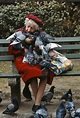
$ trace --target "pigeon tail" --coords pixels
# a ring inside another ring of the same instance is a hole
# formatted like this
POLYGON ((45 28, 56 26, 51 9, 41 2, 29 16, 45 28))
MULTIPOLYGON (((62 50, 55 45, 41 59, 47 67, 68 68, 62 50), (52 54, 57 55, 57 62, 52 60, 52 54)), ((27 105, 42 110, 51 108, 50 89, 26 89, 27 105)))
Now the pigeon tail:
POLYGON ((23 95, 26 99, 31 100, 32 100, 31 93, 28 86, 25 86, 23 90, 23 95))
POLYGON ((2 98, 0 96, 0 104, 2 102, 2 98))

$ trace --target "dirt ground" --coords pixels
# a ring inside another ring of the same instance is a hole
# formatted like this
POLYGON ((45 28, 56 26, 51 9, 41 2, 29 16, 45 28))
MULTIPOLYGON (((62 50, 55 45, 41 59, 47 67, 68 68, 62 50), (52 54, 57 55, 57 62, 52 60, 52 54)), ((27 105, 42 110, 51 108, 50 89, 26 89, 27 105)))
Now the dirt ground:
MULTIPOLYGON (((54 96, 50 104, 47 104, 46 107, 47 107, 49 112, 55 112, 57 107, 58 106, 60 101, 60 97, 70 88, 71 88, 73 94, 73 98, 76 106, 76 108, 80 107, 80 78, 78 77, 63 77, 65 78, 61 77, 62 78, 58 77, 60 78, 54 78, 53 84, 51 85, 55 85, 56 89, 55 87, 55 91, 54 96)), ((7 80, 3 79, 0 83, 0 91, 2 91, 2 95, 1 93, 3 99, 2 103, 0 105, 0 112, 2 112, 10 102, 10 86, 9 88, 7 80)), ((27 112, 31 112, 31 108, 33 104, 33 101, 29 101, 29 102, 23 97, 22 92, 24 85, 23 81, 22 83, 21 81, 21 104, 20 108, 18 112, 26 113, 27 112)), ((51 87, 47 85, 46 90, 46 91, 51 87)))
MULTIPOLYGON (((53 85, 56 87, 55 90, 54 96, 50 104, 47 104, 46 107, 47 107, 49 112, 55 112, 58 106, 60 101, 60 97, 69 89, 71 88, 73 94, 73 98, 76 108, 80 108, 80 77, 76 77, 77 76, 73 77, 55 77, 52 84, 53 85)), ((4 78, 0 79, 0 90, 1 92, 2 90, 2 94, 0 91, 0 96, 1 95, 3 100, 0 104, 0 113, 2 113, 6 107, 10 102, 10 87, 8 85, 8 79, 2 79, 4 78)), ((28 101, 30 102, 26 101, 26 100, 23 96, 22 94, 21 94, 21 105, 18 111, 16 112, 21 113, 25 113, 32 112, 31 110, 32 104, 33 106, 33 101, 28 101)), ((24 86, 24 84, 21 80, 21 93, 23 93, 22 92, 24 86)), ((6 63, 3 67, 6 72, 10 70, 10 69, 7 68, 6 70, 6 63)), ((51 87, 48 85, 47 84, 46 88, 45 92, 46 91, 51 87)), ((80 60, 79 63, 77 63, 78 66, 80 62, 80 60)), ((2 71, 1 69, 0 71, 2 71)))

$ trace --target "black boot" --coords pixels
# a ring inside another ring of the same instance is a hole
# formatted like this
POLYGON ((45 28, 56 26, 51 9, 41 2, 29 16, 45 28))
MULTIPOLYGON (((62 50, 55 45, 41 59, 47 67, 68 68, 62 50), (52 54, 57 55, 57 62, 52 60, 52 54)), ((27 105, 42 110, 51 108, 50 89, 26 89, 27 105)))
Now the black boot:
POLYGON ((35 103, 32 107, 32 111, 35 112, 42 106, 40 105, 35 105, 35 103))
POLYGON ((27 82, 26 81, 25 86, 23 90, 23 96, 28 100, 32 100, 30 88, 29 90, 29 82, 27 82))

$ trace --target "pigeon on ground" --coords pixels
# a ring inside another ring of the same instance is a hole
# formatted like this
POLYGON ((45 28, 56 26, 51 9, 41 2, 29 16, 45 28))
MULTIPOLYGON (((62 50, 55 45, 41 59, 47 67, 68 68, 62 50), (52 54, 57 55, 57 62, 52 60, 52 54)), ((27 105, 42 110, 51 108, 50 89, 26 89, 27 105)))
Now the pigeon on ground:
POLYGON ((2 98, 0 96, 0 104, 2 102, 2 98))
POLYGON ((54 94, 54 90, 55 86, 51 86, 50 90, 47 92, 45 92, 43 96, 41 101, 43 101, 47 103, 49 103, 52 99, 54 94))
POLYGON ((65 104, 66 114, 67 112, 70 118, 74 118, 75 112, 75 106, 72 96, 72 92, 70 88, 62 97, 62 98, 60 99, 65 100, 65 104))
POLYGON ((32 100, 31 93, 29 89, 29 86, 26 86, 26 84, 23 90, 23 95, 28 101, 32 100))
POLYGON ((46 108, 47 107, 43 107, 39 109, 35 112, 34 117, 35 118, 48 118, 48 112, 46 108))
POLYGON ((62 101, 64 99, 66 101, 71 101, 72 103, 72 92, 70 88, 61 98, 62 101))
POLYGON ((48 112, 47 108, 43 105, 41 105, 41 107, 35 111, 35 113, 28 118, 48 118, 48 112))
POLYGON ((34 115, 30 115, 32 116, 29 116, 29 118, 34 118, 34 115))
POLYGON ((11 102, 7 107, 5 111, 3 111, 3 114, 7 114, 11 115, 15 113, 19 108, 19 104, 17 98, 13 98, 12 100, 12 104, 11 102))
POLYGON ((2 91, 0 91, 0 104, 2 101, 2 91))
POLYGON ((75 106, 73 100, 72 102, 68 101, 67 101, 65 105, 66 112, 68 113, 71 118, 74 118, 75 112, 76 111, 75 106))
POLYGON ((80 108, 78 108, 75 113, 75 118, 80 118, 80 108))
POLYGON ((65 103, 65 101, 61 101, 61 102, 58 107, 56 111, 56 118, 64 118, 66 114, 65 103))

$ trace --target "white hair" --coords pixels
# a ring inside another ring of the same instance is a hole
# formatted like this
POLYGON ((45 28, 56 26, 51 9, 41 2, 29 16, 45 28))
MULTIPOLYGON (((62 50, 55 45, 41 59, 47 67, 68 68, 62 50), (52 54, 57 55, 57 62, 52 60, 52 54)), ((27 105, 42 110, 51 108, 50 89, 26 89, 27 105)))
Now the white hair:
POLYGON ((34 21, 31 19, 26 18, 25 21, 24 25, 25 24, 26 25, 30 24, 34 24, 35 28, 38 29, 39 29, 39 25, 34 21))

